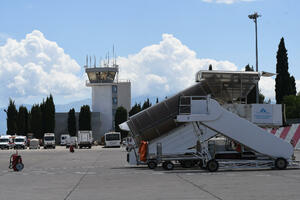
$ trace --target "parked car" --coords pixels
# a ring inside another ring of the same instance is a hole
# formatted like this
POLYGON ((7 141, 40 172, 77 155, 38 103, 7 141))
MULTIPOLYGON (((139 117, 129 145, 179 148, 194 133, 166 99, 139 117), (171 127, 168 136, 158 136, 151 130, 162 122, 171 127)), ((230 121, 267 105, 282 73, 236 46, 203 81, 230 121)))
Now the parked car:
POLYGON ((69 148, 70 146, 71 145, 76 148, 78 148, 78 146, 77 137, 75 136, 71 136, 73 137, 69 137, 67 140, 66 144, 66 148, 69 148))

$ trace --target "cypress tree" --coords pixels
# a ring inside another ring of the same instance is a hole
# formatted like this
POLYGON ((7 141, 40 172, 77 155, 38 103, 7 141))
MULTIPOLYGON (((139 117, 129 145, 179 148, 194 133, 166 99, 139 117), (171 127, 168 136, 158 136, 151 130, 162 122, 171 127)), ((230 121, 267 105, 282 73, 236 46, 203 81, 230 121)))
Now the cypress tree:
POLYGON ((83 105, 81 108, 79 115, 79 130, 91 130, 91 113, 89 105, 83 105))
POLYGON ((30 124, 32 133, 33 133, 35 138, 42 139, 43 137, 42 117, 41 107, 37 104, 32 106, 30 114, 31 115, 30 120, 30 124))
POLYGON ((122 107, 118 107, 116 111, 115 118, 115 131, 120 132, 121 132, 121 138, 123 138, 127 136, 127 132, 126 131, 122 131, 119 127, 119 123, 120 124, 126 121, 127 121, 127 111, 124 107, 120 106, 122 107))
POLYGON ((15 103, 12 99, 9 99, 9 104, 7 110, 3 110, 6 112, 7 116, 7 130, 6 134, 9 135, 11 135, 16 134, 17 130, 17 119, 18 113, 16 108, 15 103))
POLYGON ((144 103, 142 107, 142 110, 144 110, 152 106, 152 103, 151 105, 150 101, 148 97, 147 99, 144 103))
POLYGON ((209 70, 212 71, 212 65, 210 63, 209 68, 209 70))
POLYGON ((282 103, 284 96, 292 95, 296 95, 296 92, 295 81, 294 77, 289 75, 288 68, 288 60, 287 51, 285 47, 284 38, 282 37, 279 44, 276 59, 277 57, 276 71, 277 75, 275 81, 276 82, 275 87, 276 97, 276 101, 278 104, 282 103))
POLYGON ((17 117, 17 135, 21 135, 26 136, 28 132, 28 112, 26 107, 22 106, 21 107, 20 105, 19 110, 17 117))
POLYGON ((129 116, 132 116, 138 113, 142 110, 141 105, 142 104, 139 104, 135 103, 135 104, 131 109, 129 112, 129 116))
POLYGON ((76 136, 76 122, 75 109, 74 108, 70 109, 70 110, 68 114, 68 131, 70 136, 76 136))

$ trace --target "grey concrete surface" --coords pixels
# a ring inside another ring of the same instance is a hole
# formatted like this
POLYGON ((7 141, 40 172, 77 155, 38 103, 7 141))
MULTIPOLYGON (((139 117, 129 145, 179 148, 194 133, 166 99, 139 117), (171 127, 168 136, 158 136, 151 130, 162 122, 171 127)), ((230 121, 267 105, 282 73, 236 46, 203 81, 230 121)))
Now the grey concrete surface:
MULTIPOLYGON (((11 150, 0 150, 0 200, 15 200, 19 199, 26 200, 44 200, 63 199, 82 200, 86 199, 91 200, 115 200, 119 199, 132 200, 157 200, 161 199, 184 200, 200 199, 211 200, 247 200, 253 199, 300 200, 300 170, 296 169, 282 170, 230 170, 211 173, 198 169, 186 169, 178 168, 172 171, 165 171, 160 168, 155 170, 151 170, 145 167, 130 167, 126 162, 126 152, 122 149, 103 149, 100 147, 93 147, 93 149, 76 149, 74 154, 69 153, 67 149, 61 147, 54 150, 24 150, 19 151, 23 158, 25 166, 24 170, 20 172, 13 172, 8 169, 9 156, 15 151, 11 150)), ((296 152, 296 156, 300 159, 300 152, 296 152)))

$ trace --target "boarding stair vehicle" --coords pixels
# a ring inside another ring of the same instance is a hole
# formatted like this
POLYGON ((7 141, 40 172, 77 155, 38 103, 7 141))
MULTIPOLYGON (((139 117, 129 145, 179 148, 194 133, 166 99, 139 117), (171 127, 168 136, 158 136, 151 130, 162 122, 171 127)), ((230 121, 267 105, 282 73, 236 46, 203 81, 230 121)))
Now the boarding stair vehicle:
MULTIPOLYGON (((138 165, 148 165, 149 169, 153 169, 160 165, 165 169, 169 170, 173 169, 175 164, 179 164, 184 167, 190 167, 197 165, 212 172, 216 171, 220 168, 228 169, 241 168, 271 168, 284 169, 288 167, 292 167, 299 166, 299 162, 293 160, 293 156, 294 150, 291 144, 269 133, 262 128, 262 124, 275 125, 277 126, 282 124, 282 115, 277 112, 281 107, 281 105, 268 105, 274 112, 268 112, 265 108, 261 109, 263 113, 252 112, 253 115, 261 115, 256 118, 252 117, 242 117, 238 114, 238 110, 231 109, 237 106, 243 107, 246 112, 250 105, 247 104, 247 96, 257 83, 262 73, 253 72, 201 71, 196 74, 196 84, 157 104, 135 115, 130 117, 128 121, 119 125, 122 130, 130 131, 130 134, 134 140, 135 145, 127 155, 127 160, 129 164, 138 165), (264 115, 269 114, 269 121, 255 121, 264 115)), ((253 108, 256 108, 258 104, 253 104, 253 108)))

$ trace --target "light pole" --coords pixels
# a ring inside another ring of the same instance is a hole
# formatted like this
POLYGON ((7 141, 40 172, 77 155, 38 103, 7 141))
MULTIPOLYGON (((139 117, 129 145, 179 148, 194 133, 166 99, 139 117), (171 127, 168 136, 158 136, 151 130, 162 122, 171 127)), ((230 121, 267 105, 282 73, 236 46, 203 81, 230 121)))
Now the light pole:
MULTIPOLYGON (((257 18, 262 16, 260 15, 256 12, 254 14, 250 15, 248 15, 249 19, 253 19, 253 20, 255 24, 255 30, 256 46, 256 72, 258 72, 258 47, 257 42, 258 44, 257 39, 257 18)), ((259 103, 259 92, 258 83, 257 81, 256 88, 256 103, 259 103)))

